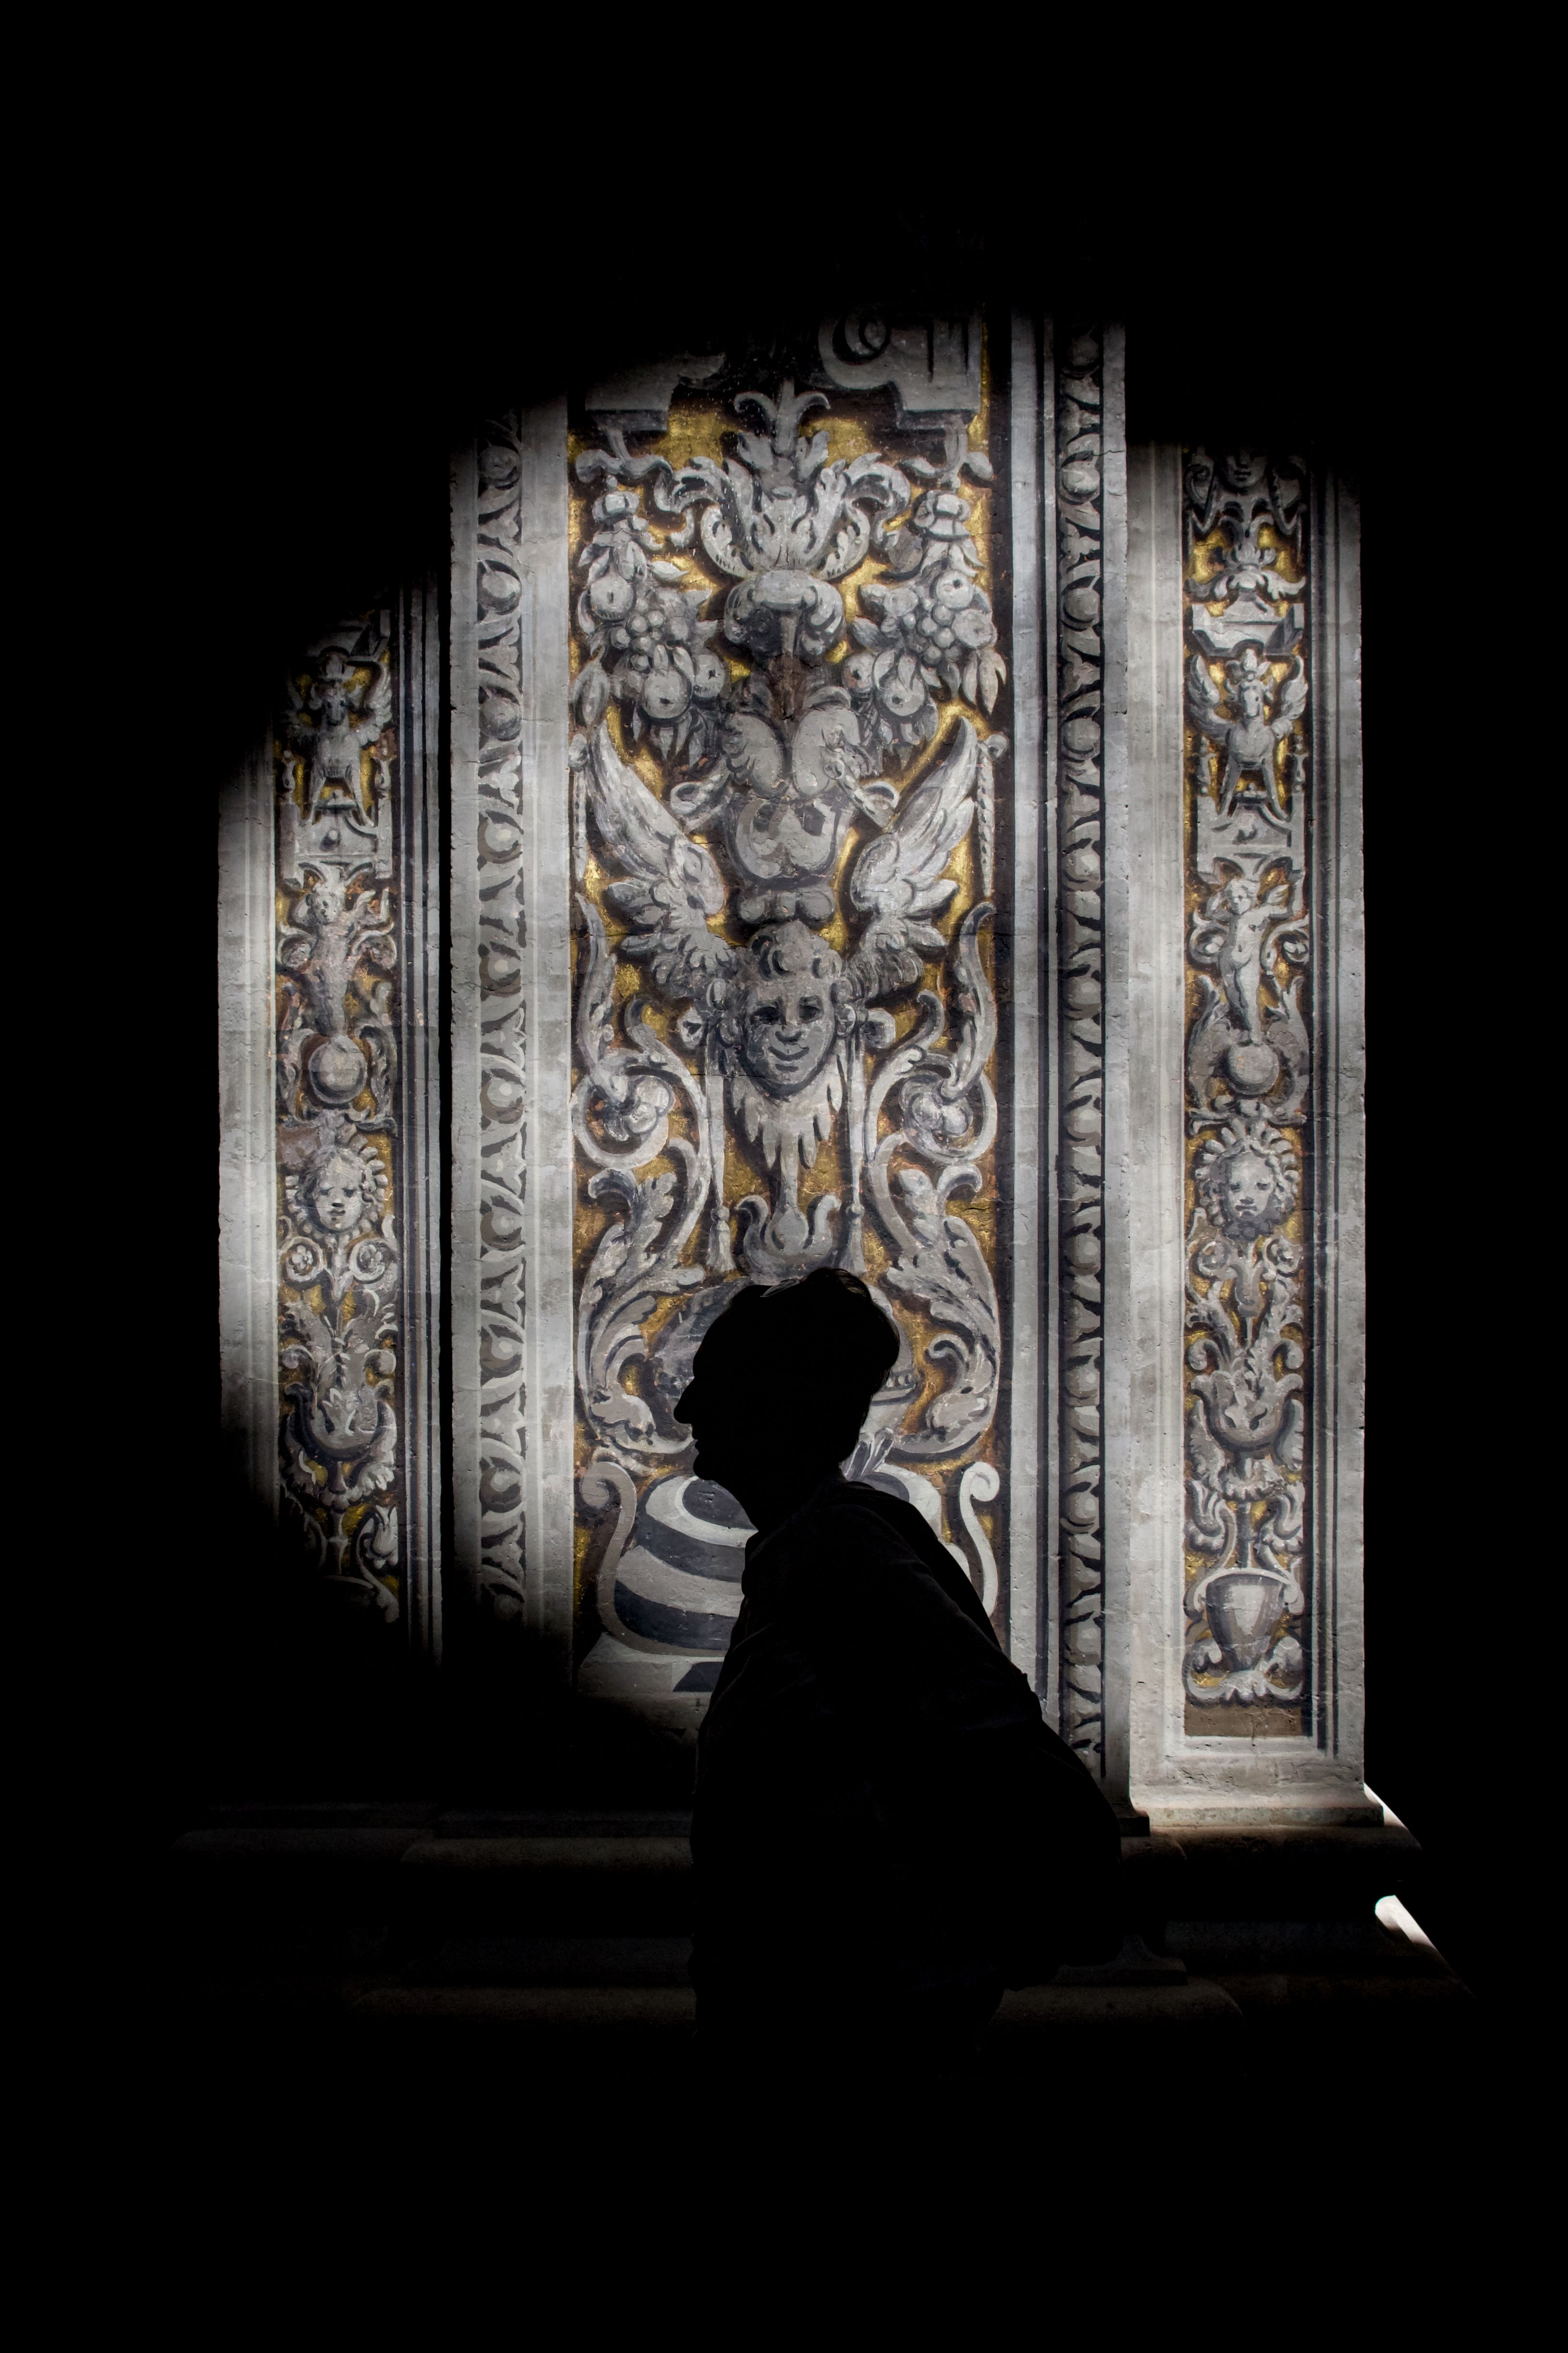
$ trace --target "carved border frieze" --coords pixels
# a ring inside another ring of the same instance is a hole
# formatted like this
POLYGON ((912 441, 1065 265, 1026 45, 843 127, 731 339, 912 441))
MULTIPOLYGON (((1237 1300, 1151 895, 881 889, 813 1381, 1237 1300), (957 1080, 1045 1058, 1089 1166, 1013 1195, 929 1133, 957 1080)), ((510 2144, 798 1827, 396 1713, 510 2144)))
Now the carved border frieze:
POLYGON ((1103 891, 1105 749, 1104 337, 1092 330, 1066 334, 1056 382, 1058 716, 1057 720, 1058 1056, 1058 1213, 1059 1240, 1058 1361, 1060 1526, 1058 1717, 1063 1737, 1101 1774, 1105 1768, 1104 1626, 1105 1622, 1103 1275, 1105 1186, 1103 1157, 1105 940, 1103 891))
POLYGON ((523 1482, 526 1444, 524 1392, 526 1079, 522 957, 524 932, 521 891, 524 845, 521 745, 525 686, 523 454, 521 419, 509 415, 489 423, 479 444, 473 595, 477 616, 478 816, 473 849, 478 891, 479 1108, 478 1358, 479 1369, 479 1582, 489 1606, 503 1619, 516 1614, 523 1600, 526 1551, 523 1482))

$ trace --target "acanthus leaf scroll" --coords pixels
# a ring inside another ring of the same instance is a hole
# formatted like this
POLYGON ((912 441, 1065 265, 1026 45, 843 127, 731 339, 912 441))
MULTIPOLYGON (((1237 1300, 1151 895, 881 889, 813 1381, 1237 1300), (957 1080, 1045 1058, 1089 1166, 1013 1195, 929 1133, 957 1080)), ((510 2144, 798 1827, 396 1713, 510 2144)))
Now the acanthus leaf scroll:
POLYGON ((1312 950, 1307 896, 1305 480, 1300 466, 1242 449, 1214 460, 1198 449, 1186 462, 1189 979, 1186 1075, 1190 1214, 1187 1235, 1186 1610, 1185 1693, 1194 1709, 1299 1711, 1305 1688, 1305 1437, 1308 1256, 1300 1239, 1311 1048, 1302 997, 1312 950))
POLYGON ((990 460, 951 416, 940 423, 943 458, 833 448, 829 431, 805 421, 829 401, 790 382, 734 395, 729 450, 672 459, 608 430, 574 462, 589 501, 579 548, 572 777, 578 953, 574 1129, 586 1202, 607 1213, 579 1265, 578 1376, 589 1511, 616 1499, 621 1523, 600 1564, 600 1617, 612 1638, 707 1652, 734 1603, 705 1608, 700 1577, 727 1578, 730 1537, 681 1465, 689 1437, 669 1415, 702 1334, 741 1279, 771 1283, 829 1263, 863 1274, 900 1328, 901 1352, 849 1468, 907 1495, 942 1529, 994 1609, 1000 1598, 997 1562, 975 1507, 1001 1493, 995 1469, 972 1458, 994 1422, 1002 1366, 1001 1313, 988 1251, 958 1204, 983 1196, 995 1130, 996 1005, 983 948, 994 891, 995 773, 1007 744, 989 724, 1005 680, 969 486, 990 482, 990 460))

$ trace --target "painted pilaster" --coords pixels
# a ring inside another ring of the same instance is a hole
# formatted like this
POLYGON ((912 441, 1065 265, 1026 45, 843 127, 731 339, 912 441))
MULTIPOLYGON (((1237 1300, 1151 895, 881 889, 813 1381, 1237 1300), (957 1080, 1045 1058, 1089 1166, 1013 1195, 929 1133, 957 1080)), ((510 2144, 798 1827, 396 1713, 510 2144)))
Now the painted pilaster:
POLYGON ((1054 1188, 1049 1180, 1054 1046, 1049 1012, 1051 961, 1035 911, 1044 905, 1054 853, 1054 744, 1047 728, 1044 568, 1052 560, 1053 469, 1045 459, 1054 407, 1049 351, 1027 318, 1014 318, 1009 371, 1013 695, 1013 920, 997 936, 1007 944, 1005 998, 1012 1029, 1013 1110, 1011 1149, 1013 1313, 1009 1457, 1013 1467, 1009 1541, 1014 1567, 1008 1630, 1010 1651, 1050 1713, 1057 1698, 1052 1671, 1055 1471, 1048 1342, 1055 1221, 1054 1188))
POLYGON ((1356 515, 1339 489, 1284 458, 1138 452, 1130 536, 1130 676, 1124 1078, 1110 1082, 1127 1136, 1117 1155, 1125 1339, 1119 1345, 1134 1688, 1132 1791, 1156 1825, 1376 1820, 1361 1787, 1361 892, 1356 515))

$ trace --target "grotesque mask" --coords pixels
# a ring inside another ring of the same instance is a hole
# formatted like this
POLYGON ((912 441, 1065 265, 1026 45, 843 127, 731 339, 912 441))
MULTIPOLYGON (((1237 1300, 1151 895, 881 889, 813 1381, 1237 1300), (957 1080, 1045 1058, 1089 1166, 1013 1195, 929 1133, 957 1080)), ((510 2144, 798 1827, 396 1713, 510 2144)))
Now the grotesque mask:
POLYGON ((1202 1147, 1193 1173, 1199 1200, 1215 1226, 1232 1240, 1250 1242, 1276 1229, 1292 1211, 1299 1189, 1299 1173, 1287 1142, 1260 1118, 1223 1129, 1220 1136, 1202 1147))

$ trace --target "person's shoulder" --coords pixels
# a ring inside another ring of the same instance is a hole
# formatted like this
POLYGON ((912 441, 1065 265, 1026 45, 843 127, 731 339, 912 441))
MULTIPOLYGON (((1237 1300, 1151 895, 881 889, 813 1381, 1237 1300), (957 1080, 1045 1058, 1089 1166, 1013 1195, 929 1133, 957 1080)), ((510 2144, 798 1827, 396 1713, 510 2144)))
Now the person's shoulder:
POLYGON ((837 1562, 852 1557, 868 1575, 952 1603, 955 1587, 968 1584, 963 1569, 912 1503, 881 1489, 846 1481, 824 1498, 813 1538, 837 1562))
POLYGON ((891 1557, 901 1556, 918 1564, 921 1551, 912 1527, 900 1525, 906 1514, 914 1523, 920 1518, 911 1506, 862 1482, 844 1481, 826 1490, 813 1504, 811 1516, 818 1529, 838 1540, 851 1535, 856 1542, 871 1546, 878 1554, 891 1557))
POLYGON ((878 1581, 889 1577, 912 1576, 922 1567, 917 1546, 878 1506, 876 1492, 841 1481, 820 1493, 779 1535, 770 1548, 777 1557, 788 1559, 795 1573, 810 1575, 814 1570, 839 1578, 855 1570, 878 1581))

